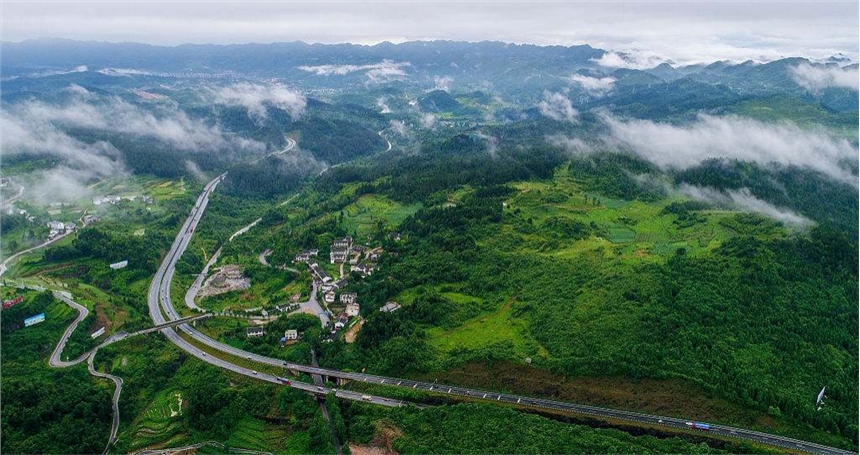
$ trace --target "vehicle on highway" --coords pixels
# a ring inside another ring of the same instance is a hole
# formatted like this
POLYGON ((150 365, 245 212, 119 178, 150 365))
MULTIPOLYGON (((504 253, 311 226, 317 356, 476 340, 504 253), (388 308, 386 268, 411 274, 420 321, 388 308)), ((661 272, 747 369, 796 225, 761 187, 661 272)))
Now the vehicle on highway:
POLYGON ((291 381, 288 379, 280 377, 278 377, 276 378, 284 384, 287 385, 291 385, 291 381))
POLYGON ((318 391, 322 391, 325 389, 322 387, 318 386, 317 389, 318 391))
POLYGON ((362 398, 362 400, 367 401, 372 401, 372 397, 368 395, 363 395, 362 398))
POLYGON ((706 423, 698 422, 686 422, 686 425, 693 429, 699 429, 705 431, 709 431, 710 429, 710 425, 706 423))
POLYGON ((252 370, 252 374, 255 375, 259 374, 258 373, 257 371, 252 370))

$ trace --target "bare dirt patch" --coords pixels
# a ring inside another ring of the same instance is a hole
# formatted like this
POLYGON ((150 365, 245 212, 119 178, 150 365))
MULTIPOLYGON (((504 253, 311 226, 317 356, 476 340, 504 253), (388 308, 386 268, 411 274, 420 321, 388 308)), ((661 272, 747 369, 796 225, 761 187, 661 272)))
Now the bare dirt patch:
POLYGON ((218 268, 215 274, 206 279, 203 286, 197 295, 201 297, 212 296, 228 292, 248 289, 250 286, 250 278, 244 277, 240 266, 235 264, 230 264, 218 268))

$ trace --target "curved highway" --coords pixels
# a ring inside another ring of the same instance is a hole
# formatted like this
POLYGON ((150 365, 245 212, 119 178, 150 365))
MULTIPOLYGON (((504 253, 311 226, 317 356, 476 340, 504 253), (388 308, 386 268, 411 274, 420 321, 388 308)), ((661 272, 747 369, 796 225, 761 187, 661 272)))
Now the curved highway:
MULTIPOLYGON (((353 373, 296 364, 244 351, 212 339, 187 324, 182 324, 177 327, 200 343, 223 352, 261 363, 300 372, 398 387, 403 387, 484 400, 567 412, 678 429, 690 429, 690 421, 676 418, 576 404, 531 397, 493 392, 447 385, 430 383, 358 373, 353 373)), ((157 273, 150 289, 148 302, 151 316, 156 324, 167 322, 160 310, 162 306, 170 319, 178 319, 171 301, 169 290, 176 263, 190 240, 193 231, 202 216, 210 194, 223 175, 208 184, 157 273)), ((825 455, 848 455, 854 452, 781 436, 721 425, 711 425, 709 434, 747 440, 793 450, 825 455)), ((173 342, 203 360, 226 369, 279 384, 279 378, 254 372, 219 359, 211 358, 182 338, 171 328, 162 330, 173 342)), ((401 403, 373 396, 370 401, 379 404, 396 406, 401 403)), ((293 382, 291 386, 313 391, 314 385, 293 382)), ((352 399, 346 391, 337 391, 337 396, 352 399)))

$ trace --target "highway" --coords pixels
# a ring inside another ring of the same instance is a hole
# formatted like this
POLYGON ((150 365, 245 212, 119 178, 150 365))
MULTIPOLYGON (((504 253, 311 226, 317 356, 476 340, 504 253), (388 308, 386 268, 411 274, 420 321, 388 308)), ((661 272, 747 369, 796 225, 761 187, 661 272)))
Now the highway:
MULTIPOLYGON (((247 352, 212 339, 187 324, 182 324, 177 327, 200 343, 223 352, 261 363, 294 371, 397 387, 402 387, 463 397, 471 399, 573 413, 607 419, 679 429, 688 429, 690 420, 619 410, 495 392, 358 373, 353 373, 296 364, 247 352)), ((162 306, 170 319, 177 319, 169 294, 170 284, 176 263, 187 245, 208 201, 208 197, 223 175, 208 184, 157 272, 150 289, 148 303, 151 316, 157 325, 167 322, 161 311, 162 306)), ((847 455, 853 452, 790 438, 721 425, 712 425, 709 433, 701 430, 703 435, 712 434, 767 444, 783 448, 823 455, 847 455)), ((178 346, 199 358, 212 364, 238 373, 275 383, 282 383, 278 377, 255 372, 208 356, 182 338, 172 329, 163 329, 163 333, 178 346)), ((397 406, 403 403, 379 397, 371 397, 367 402, 389 406, 397 406)), ((292 381, 292 386, 305 390, 323 392, 326 388, 292 381)), ((362 400, 362 395, 337 389, 337 397, 362 400)))

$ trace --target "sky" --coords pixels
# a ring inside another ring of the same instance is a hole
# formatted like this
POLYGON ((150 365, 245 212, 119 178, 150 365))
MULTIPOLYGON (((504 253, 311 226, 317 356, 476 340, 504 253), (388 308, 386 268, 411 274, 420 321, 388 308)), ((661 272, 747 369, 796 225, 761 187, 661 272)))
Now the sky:
POLYGON ((840 53, 858 61, 858 2, 717 2, 689 1, 682 3, 639 1, 617 2, 463 2, 447 1, 425 2, 376 2, 352 1, 330 2, 145 2, 3 1, 0 13, 0 36, 5 42, 44 37, 105 41, 133 41, 160 45, 197 44, 269 43, 300 40, 305 42, 374 44, 384 41, 397 42, 440 39, 475 41, 487 40, 544 45, 588 44, 602 49, 629 53, 643 68, 664 61, 682 64, 730 60, 768 61, 787 56, 801 56, 816 59, 840 53))

